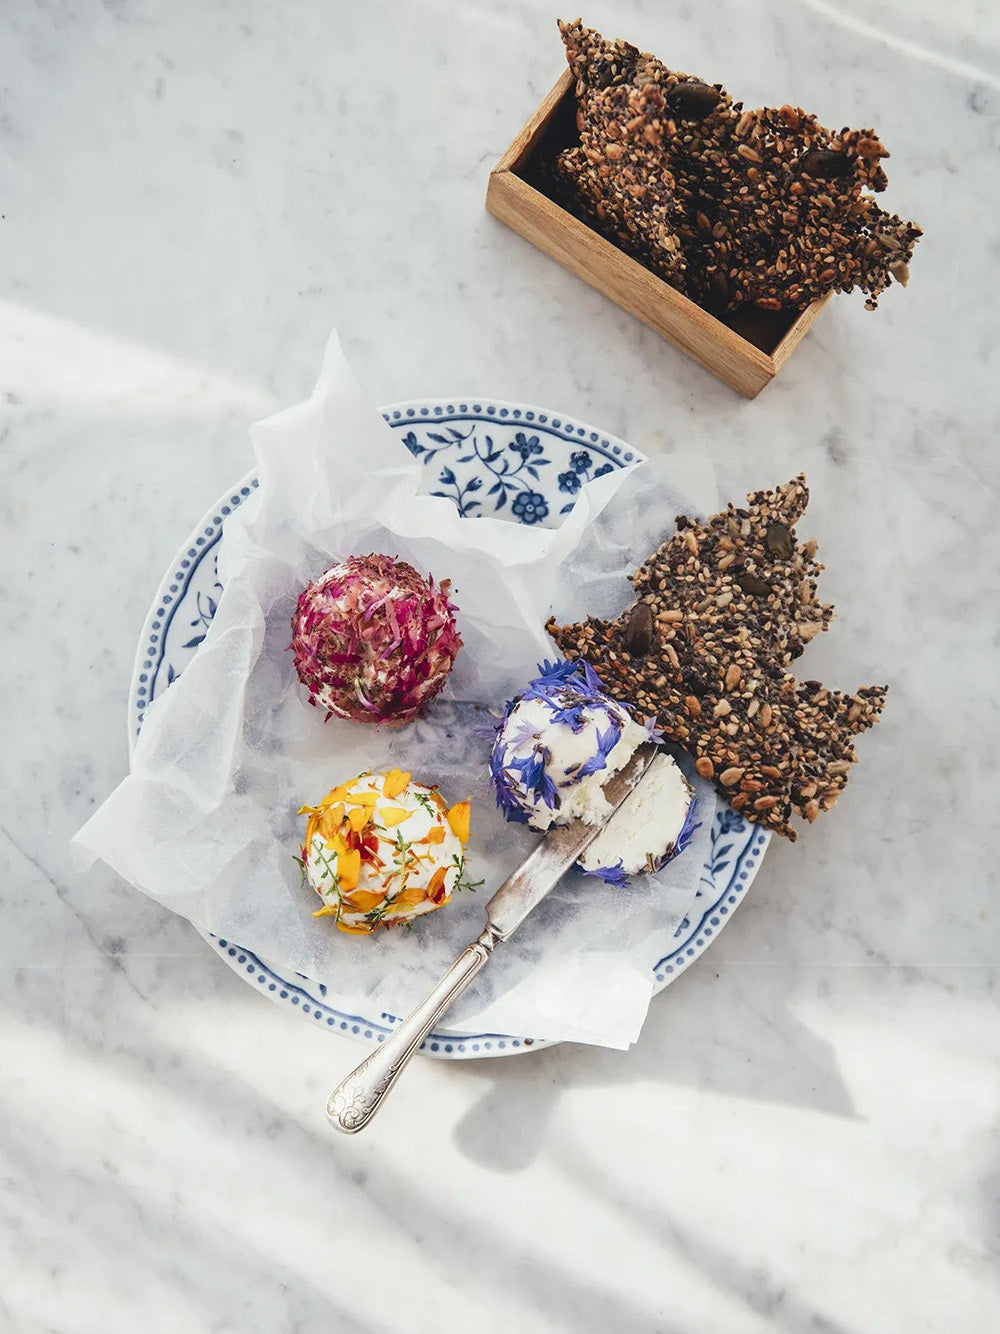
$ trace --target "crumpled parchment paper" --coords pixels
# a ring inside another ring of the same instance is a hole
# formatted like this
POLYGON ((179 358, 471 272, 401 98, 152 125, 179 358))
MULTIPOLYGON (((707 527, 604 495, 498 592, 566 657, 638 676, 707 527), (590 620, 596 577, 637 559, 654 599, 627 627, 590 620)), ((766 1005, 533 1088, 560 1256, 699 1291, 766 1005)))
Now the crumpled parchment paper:
MULTIPOLYGON (((530 850, 539 835, 501 820, 487 786, 485 722, 530 678, 539 659, 556 656, 543 628, 547 615, 614 614, 632 600, 625 575, 671 531, 676 512, 710 512, 718 501, 713 470, 703 458, 673 455, 588 482, 558 530, 530 527, 495 518, 462 519, 451 501, 420 494, 421 469, 361 393, 333 335, 311 399, 260 423, 251 431, 261 483, 256 495, 227 520, 218 561, 223 591, 210 629, 194 660, 148 711, 128 776, 73 840, 80 865, 101 858, 139 889, 207 931, 237 942, 266 960, 327 984, 330 1005, 370 1016, 407 1014, 483 925, 483 903, 530 850), (301 587, 344 553, 375 551, 398 556, 440 579, 451 578, 464 645, 444 692, 419 721, 399 731, 329 720, 309 704, 288 652, 291 613, 301 587), (407 928, 350 937, 312 914, 320 901, 304 887, 295 860, 305 822, 297 810, 359 771, 393 764, 439 786, 449 802, 472 796, 474 822, 467 867, 484 884, 407 928)), ((688 851, 662 871, 621 890, 571 872, 494 957, 441 1025, 456 1033, 492 1032, 626 1048, 639 1034, 651 995, 652 970, 695 897, 716 802, 710 787, 695 779, 703 823, 688 851)))

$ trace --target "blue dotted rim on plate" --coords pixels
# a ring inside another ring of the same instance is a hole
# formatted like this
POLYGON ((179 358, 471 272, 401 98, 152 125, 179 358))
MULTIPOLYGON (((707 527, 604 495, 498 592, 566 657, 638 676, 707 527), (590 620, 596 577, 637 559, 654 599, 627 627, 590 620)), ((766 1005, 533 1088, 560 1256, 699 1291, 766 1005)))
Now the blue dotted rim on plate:
MULTIPOLYGON (((701 914, 695 923, 686 918, 677 931, 678 945, 654 966, 654 996, 677 978, 707 947, 747 892, 769 841, 769 833, 758 827, 750 827, 752 831, 733 860, 731 873, 718 897, 701 907, 713 882, 704 878, 696 902, 701 914)), ((274 1000, 291 1005, 320 1025, 360 1040, 381 1043, 401 1019, 384 1011, 377 1021, 342 1011, 314 993, 319 989, 325 998, 326 988, 299 975, 299 984, 290 982, 270 965, 248 950, 216 937, 205 937, 228 963, 274 1000)), ((421 1046, 422 1053, 454 1059, 489 1057, 545 1048, 556 1044, 543 1040, 491 1033, 468 1035, 433 1030, 421 1046)), ((718 815, 712 833, 713 852, 724 834, 722 817, 718 815)))
MULTIPOLYGON (((129 699, 129 745, 133 747, 148 706, 184 669, 166 661, 166 639, 186 599, 195 594, 193 632, 181 647, 189 662, 203 639, 215 609, 213 594, 203 589, 195 592, 196 581, 205 582, 203 563, 212 560, 210 587, 221 592, 215 569, 217 546, 227 517, 253 495, 260 482, 251 472, 207 512, 175 559, 160 586, 140 636, 129 699)), ((715 812, 709 854, 692 913, 677 929, 670 950, 653 965, 654 995, 665 988, 707 948, 746 894, 770 841, 769 833, 726 808, 715 812)), ((644 457, 625 443, 561 414, 487 398, 423 399, 385 407, 383 417, 394 430, 419 422, 479 421, 526 425, 568 442, 581 444, 619 468, 639 462, 644 457)), ((297 973, 293 982, 253 952, 206 932, 199 932, 226 963, 269 998, 289 1007, 327 1028, 367 1042, 382 1042, 400 1018, 384 1012, 376 1020, 351 1013, 342 1000, 331 1005, 327 987, 297 973)), ((489 1057, 543 1048, 554 1044, 544 1040, 491 1033, 468 1035, 442 1031, 432 1032, 420 1048, 423 1053, 450 1059, 489 1057)))
MULTIPOLYGON (((170 673, 163 685, 169 685, 179 672, 172 672, 165 660, 165 644, 176 614, 204 560, 213 553, 221 537, 224 522, 260 485, 255 474, 248 474, 229 496, 222 499, 207 513, 192 534, 184 550, 175 558, 173 573, 163 581, 143 629, 133 675, 130 710, 130 748, 141 727, 146 709, 162 687, 160 679, 161 669, 170 673)), ((192 643, 192 652, 199 646, 192 643)))
POLYGON ((450 401, 431 399, 390 406, 382 410, 383 417, 394 429, 413 421, 430 421, 468 420, 522 424, 544 429, 564 440, 583 444, 608 458, 626 464, 641 460, 643 456, 624 442, 575 421, 565 415, 493 400, 470 399, 466 402, 458 399, 450 401))

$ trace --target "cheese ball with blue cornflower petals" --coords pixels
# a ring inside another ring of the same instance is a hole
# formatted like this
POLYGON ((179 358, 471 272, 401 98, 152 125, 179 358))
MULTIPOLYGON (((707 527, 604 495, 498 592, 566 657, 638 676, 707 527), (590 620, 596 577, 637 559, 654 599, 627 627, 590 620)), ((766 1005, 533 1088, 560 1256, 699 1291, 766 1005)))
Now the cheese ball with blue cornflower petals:
MULTIPOLYGON (((542 831, 575 819, 602 826, 613 813, 602 789, 610 777, 624 767, 641 743, 660 737, 651 726, 639 725, 622 705, 607 695, 597 674, 586 661, 540 663, 538 676, 506 706, 497 728, 490 759, 490 781, 504 817, 542 831)), ((581 869, 612 883, 624 884, 630 874, 657 869, 684 848, 695 830, 693 790, 669 754, 658 755, 642 785, 625 802, 578 863, 581 869)))

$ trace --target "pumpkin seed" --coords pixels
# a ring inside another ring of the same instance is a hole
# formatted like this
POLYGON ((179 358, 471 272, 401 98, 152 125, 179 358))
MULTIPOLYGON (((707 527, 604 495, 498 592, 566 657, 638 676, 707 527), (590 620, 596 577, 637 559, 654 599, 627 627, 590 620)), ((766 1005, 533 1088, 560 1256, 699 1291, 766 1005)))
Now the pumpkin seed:
POLYGON ((768 550, 771 554, 781 559, 790 559, 793 553, 793 543, 791 530, 783 523, 775 521, 768 524, 765 534, 765 543, 768 550))
POLYGON ((744 572, 737 576, 736 581, 743 591, 754 596, 766 596, 771 592, 770 585, 764 580, 751 572, 744 572))
POLYGON ((648 602, 639 602, 633 607, 628 619, 625 632, 625 646, 633 657, 641 657, 648 653, 653 644, 654 628, 652 612, 648 602))

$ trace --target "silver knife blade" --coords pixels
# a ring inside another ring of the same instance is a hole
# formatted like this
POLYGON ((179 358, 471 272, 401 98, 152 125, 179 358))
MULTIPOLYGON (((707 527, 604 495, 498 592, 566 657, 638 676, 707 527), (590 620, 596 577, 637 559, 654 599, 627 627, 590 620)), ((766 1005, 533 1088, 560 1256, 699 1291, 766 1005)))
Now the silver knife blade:
MULTIPOLYGON (((557 883, 604 827, 577 821, 552 828, 520 866, 503 884, 486 905, 488 927, 497 941, 506 940, 557 883)), ((604 784, 603 792, 612 809, 609 819, 644 776, 658 752, 656 745, 648 743, 639 747, 624 767, 604 784)))

